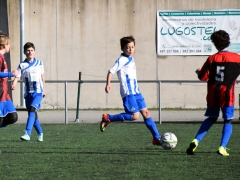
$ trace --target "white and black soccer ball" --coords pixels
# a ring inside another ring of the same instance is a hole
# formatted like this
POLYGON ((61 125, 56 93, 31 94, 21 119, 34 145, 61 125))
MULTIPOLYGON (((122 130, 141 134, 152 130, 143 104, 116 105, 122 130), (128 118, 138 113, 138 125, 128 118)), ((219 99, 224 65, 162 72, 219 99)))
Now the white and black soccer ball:
POLYGON ((167 150, 169 150, 175 148, 177 146, 177 142, 178 142, 177 138, 175 134, 171 132, 167 132, 163 134, 161 138, 162 147, 167 150))

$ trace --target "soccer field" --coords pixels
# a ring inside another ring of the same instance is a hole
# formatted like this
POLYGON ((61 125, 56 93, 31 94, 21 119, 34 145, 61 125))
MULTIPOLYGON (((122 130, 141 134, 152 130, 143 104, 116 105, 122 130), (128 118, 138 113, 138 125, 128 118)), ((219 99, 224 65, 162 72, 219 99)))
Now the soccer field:
POLYGON ((239 179, 240 175, 239 167, 240 159, 240 143, 239 132, 240 124, 233 124, 233 134, 228 146, 229 157, 220 156, 216 152, 218 148, 221 136, 222 124, 215 124, 200 144, 194 156, 187 156, 185 151, 199 127, 199 124, 157 124, 158 128, 161 133, 169 131, 175 133, 178 138, 178 144, 176 148, 172 150, 165 150, 161 147, 151 145, 151 135, 143 123, 112 123, 107 128, 106 132, 101 133, 99 129, 99 124, 42 125, 44 132, 44 142, 36 142, 36 132, 33 131, 30 142, 24 142, 19 139, 25 129, 25 125, 14 124, 8 127, 0 129, 0 147, 1 151, 0 158, 0 174, 1 180, 10 179, 92 179, 149 179, 177 179, 188 180, 197 179, 239 179))

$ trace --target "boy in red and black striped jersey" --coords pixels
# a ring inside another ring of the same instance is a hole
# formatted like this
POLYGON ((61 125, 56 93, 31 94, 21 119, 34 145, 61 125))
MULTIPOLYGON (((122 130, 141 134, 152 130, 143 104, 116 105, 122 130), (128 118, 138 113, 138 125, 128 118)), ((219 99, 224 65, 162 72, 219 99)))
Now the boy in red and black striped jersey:
POLYGON ((186 154, 193 155, 199 143, 203 138, 211 127, 217 120, 219 116, 220 109, 221 109, 224 122, 222 133, 222 137, 220 145, 218 149, 217 153, 224 156, 229 156, 226 150, 226 147, 229 141, 230 137, 232 133, 232 120, 234 117, 234 89, 236 80, 240 73, 240 57, 238 54, 230 52, 227 49, 230 43, 230 38, 228 33, 222 30, 220 30, 215 32, 211 35, 211 39, 213 43, 218 51, 216 54, 209 56, 204 64, 200 70, 200 68, 196 70, 198 77, 201 81, 207 81, 207 88, 208 92, 207 97, 207 107, 205 115, 209 118, 204 120, 193 141, 191 142, 189 147, 186 151, 186 154))
POLYGON ((8 93, 8 88, 7 84, 8 82, 8 78, 12 77, 13 76, 17 76, 19 71, 15 70, 11 72, 8 72, 8 67, 4 57, 4 54, 9 52, 10 46, 10 39, 8 35, 0 31, 0 128, 5 127, 10 124, 12 124, 16 122, 18 118, 16 110, 12 102, 9 94, 8 93))

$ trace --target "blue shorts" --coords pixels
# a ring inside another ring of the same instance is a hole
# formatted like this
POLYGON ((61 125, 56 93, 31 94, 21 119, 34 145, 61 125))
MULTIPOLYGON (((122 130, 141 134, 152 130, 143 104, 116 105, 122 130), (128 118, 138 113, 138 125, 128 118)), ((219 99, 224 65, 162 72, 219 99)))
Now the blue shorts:
MULTIPOLYGON (((227 107, 223 107, 221 108, 222 114, 222 118, 226 120, 229 120, 234 118, 234 106, 225 106, 227 107)), ((205 116, 210 117, 219 117, 220 107, 212 107, 208 106, 205 113, 205 116)))
POLYGON ((126 113, 134 114, 134 113, 138 112, 143 109, 146 108, 146 104, 144 99, 142 95, 143 94, 137 94, 133 95, 129 95, 123 98, 123 105, 126 113))
POLYGON ((41 106, 41 102, 43 97, 42 93, 28 93, 25 97, 25 103, 27 108, 29 108, 31 106, 35 107, 37 111, 38 110, 39 110, 41 106))
POLYGON ((17 112, 16 111, 16 110, 14 106, 12 101, 10 100, 9 100, 5 102, 0 102, 0 117, 4 117, 9 113, 17 112))

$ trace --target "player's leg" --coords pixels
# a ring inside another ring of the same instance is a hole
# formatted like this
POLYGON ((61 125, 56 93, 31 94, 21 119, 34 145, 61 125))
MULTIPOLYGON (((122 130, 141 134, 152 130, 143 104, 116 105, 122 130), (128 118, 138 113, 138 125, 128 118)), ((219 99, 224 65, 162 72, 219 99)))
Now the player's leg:
POLYGON ((147 108, 146 103, 142 95, 143 94, 139 94, 135 95, 135 96, 138 107, 139 110, 140 108, 140 112, 143 117, 144 121, 144 122, 146 126, 149 130, 151 133, 153 138, 152 140, 152 144, 155 145, 161 145, 160 136, 159 132, 155 123, 152 118, 148 109, 147 108))
POLYGON ((40 125, 40 121, 39 121, 37 112, 35 112, 35 120, 33 126, 37 132, 39 134, 43 132, 41 126, 40 125))
POLYGON ((234 106, 229 106, 227 107, 223 107, 222 109, 222 113, 224 121, 224 123, 222 131, 222 136, 220 146, 218 149, 217 153, 224 156, 229 156, 229 155, 226 150, 226 147, 230 139, 232 132, 232 120, 234 117, 234 106))
POLYGON ((122 121, 122 122, 126 120, 131 121, 131 120, 136 120, 139 113, 134 113, 137 115, 134 115, 135 118, 133 119, 133 114, 129 113, 122 113, 113 115, 108 114, 108 118, 110 121, 111 122, 122 121))
POLYGON ((24 135, 20 137, 22 140, 29 141, 30 139, 31 134, 32 130, 34 124, 36 119, 35 114, 36 116, 36 109, 37 111, 40 107, 40 105, 42 98, 42 94, 39 94, 35 93, 33 94, 29 94, 25 97, 25 101, 28 112, 28 117, 26 126, 26 130, 24 135))
POLYGON ((150 114, 149 110, 146 108, 145 108, 140 111, 144 119, 144 122, 147 128, 148 128, 152 135, 152 144, 155 145, 161 145, 160 136, 159 132, 158 131, 157 127, 150 114))
POLYGON ((33 125, 38 134, 37 139, 39 141, 43 141, 43 131, 41 127, 40 122, 38 118, 37 112, 35 112, 35 118, 34 125, 33 125))
POLYGON ((18 114, 15 112, 11 112, 13 113, 9 113, 3 118, 3 122, 6 126, 10 124, 14 124, 18 119, 18 114))
POLYGON ((219 116, 220 107, 207 107, 205 114, 208 118, 204 120, 199 129, 195 137, 195 138, 198 142, 199 143, 207 133, 208 131, 211 127, 217 120, 219 116))
POLYGON ((14 124, 18 119, 18 117, 17 112, 15 112, 16 110, 11 100, 9 100, 3 103, 3 102, 0 103, 1 109, 2 114, 3 112, 3 116, 5 113, 5 116, 1 117, 0 118, 0 128, 5 127, 10 124, 14 124))
POLYGON ((116 114, 114 115, 106 114, 106 113, 102 115, 102 120, 100 124, 100 130, 101 132, 105 131, 108 124, 112 122, 122 121, 122 122, 126 120, 130 121, 135 120, 139 117, 139 112, 137 103, 134 95, 130 95, 123 98, 123 103, 125 111, 125 113, 116 114))
POLYGON ((31 134, 33 125, 35 120, 35 109, 36 111, 35 107, 31 106, 27 108, 28 112, 28 117, 26 127, 25 134, 19 138, 24 141, 29 141, 30 139, 31 134))
POLYGON ((4 121, 4 117, 0 117, 0 128, 1 128, 8 126, 4 123, 3 119, 4 121))
POLYGON ((208 118, 204 120, 199 129, 195 137, 190 144, 188 149, 186 151, 187 154, 192 155, 193 155, 198 146, 198 145, 203 138, 207 133, 208 131, 211 127, 217 120, 219 115, 219 112, 220 108, 218 107, 207 107, 207 109, 205 115, 206 116, 208 116, 208 118))
POLYGON ((207 133, 208 131, 215 122, 217 121, 218 117, 208 117, 208 118, 204 120, 199 129, 195 137, 195 139, 196 139, 199 144, 200 142, 207 133))

